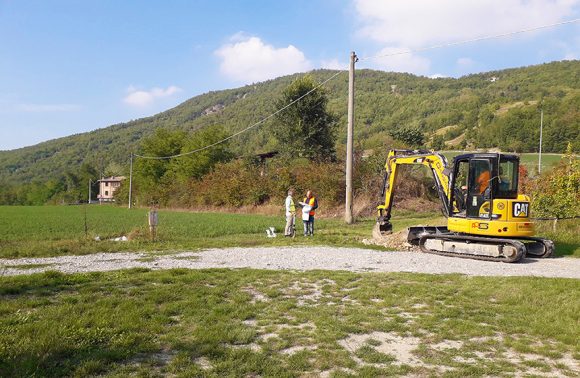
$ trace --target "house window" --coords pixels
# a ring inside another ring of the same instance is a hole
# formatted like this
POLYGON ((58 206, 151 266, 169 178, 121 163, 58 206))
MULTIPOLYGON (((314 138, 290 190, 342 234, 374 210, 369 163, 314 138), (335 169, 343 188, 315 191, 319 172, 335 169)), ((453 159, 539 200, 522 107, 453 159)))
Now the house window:
POLYGON ((106 197, 109 193, 108 191, 105 191, 105 192, 106 197))
POLYGON ((105 186, 109 186, 109 182, 105 182, 105 186))

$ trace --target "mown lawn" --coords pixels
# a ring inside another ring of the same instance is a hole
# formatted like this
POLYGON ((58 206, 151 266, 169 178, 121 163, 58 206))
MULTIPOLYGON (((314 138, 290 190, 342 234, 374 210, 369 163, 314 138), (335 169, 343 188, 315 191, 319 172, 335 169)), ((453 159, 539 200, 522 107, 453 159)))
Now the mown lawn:
MULTIPOLYGON (((293 239, 284 238, 282 234, 285 223, 282 214, 278 217, 253 214, 197 213, 163 210, 159 211, 158 241, 152 242, 148 237, 147 209, 126 209, 119 206, 0 206, 0 257, 17 257, 77 255, 99 252, 134 251, 141 250, 170 251, 184 249, 239 246, 314 245, 318 244, 365 247, 360 240, 370 237, 374 219, 364 219, 351 226, 347 225, 340 219, 315 219, 316 234, 314 238, 301 237, 301 221, 297 221, 297 237, 293 239), (266 238, 266 230, 274 226, 278 233, 277 238, 266 238), (108 240, 123 235, 130 237, 130 242, 116 242, 108 240), (98 235, 102 241, 93 240, 98 235), (87 230, 85 234, 85 211, 87 230)), ((401 220, 395 224, 398 229, 437 218, 437 214, 430 213, 422 214, 401 213, 401 220)))
POLYGON ((220 377, 257 376, 287 377, 310 376, 370 376, 405 375, 461 377, 466 376, 560 375, 577 376, 580 362, 580 280, 537 278, 493 278, 439 275, 356 273, 322 271, 302 273, 247 270, 165 271, 127 270, 115 272, 67 275, 53 272, 28 276, 0 277, 0 376, 160 376, 164 375, 220 377))
MULTIPOLYGON (((279 217, 254 214, 199 213, 163 210, 159 212, 158 240, 154 242, 148 238, 147 209, 127 209, 122 207, 93 205, 89 206, 5 206, 0 208, 0 257, 7 258, 89 254, 99 252, 136 251, 160 251, 193 250, 204 248, 244 246, 321 245, 353 246, 367 248, 380 248, 362 245, 362 240, 370 238, 375 219, 360 219, 353 225, 346 225, 342 219, 315 219, 316 235, 312 238, 301 237, 301 222, 297 221, 298 235, 295 239, 283 238, 284 220, 281 213, 279 217), (267 227, 275 227, 278 233, 277 238, 266 238, 267 227), (127 242, 115 242, 108 239, 126 235, 131 240, 127 242), (102 241, 93 240, 98 235, 102 241), (85 229, 85 211, 86 215, 86 234, 85 229)), ((539 233, 555 241, 557 246, 556 255, 580 257, 580 231, 577 220, 559 221, 556 232, 552 230, 552 222, 544 222, 538 226, 539 233)), ((446 220, 436 213, 416 213, 400 211, 393 215, 394 232, 418 224, 446 224, 446 220)))

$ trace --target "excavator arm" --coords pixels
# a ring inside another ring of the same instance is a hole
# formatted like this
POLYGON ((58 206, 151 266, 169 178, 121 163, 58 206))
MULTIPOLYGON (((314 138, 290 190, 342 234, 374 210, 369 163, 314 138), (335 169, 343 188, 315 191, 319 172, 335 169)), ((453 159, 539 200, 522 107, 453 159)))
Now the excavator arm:
POLYGON ((433 176, 438 195, 442 204, 443 213, 448 217, 450 213, 450 178, 451 170, 449 169, 447 159, 442 155, 435 152, 420 150, 390 150, 385 165, 386 171, 383 184, 383 188, 381 196, 385 200, 377 207, 378 213, 378 217, 377 221, 381 234, 387 234, 392 232, 392 225, 390 222, 392 206, 395 192, 397 176, 401 165, 422 165, 428 167, 433 176))

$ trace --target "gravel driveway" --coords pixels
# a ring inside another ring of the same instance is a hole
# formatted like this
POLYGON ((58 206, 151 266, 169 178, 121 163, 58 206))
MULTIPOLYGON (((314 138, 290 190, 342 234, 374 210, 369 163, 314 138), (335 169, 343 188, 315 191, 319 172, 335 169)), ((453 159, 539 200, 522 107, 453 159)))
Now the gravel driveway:
POLYGON ((276 270, 338 270, 360 272, 410 272, 436 274, 455 273, 477 276, 540 276, 545 277, 580 278, 580 259, 572 258, 526 259, 519 263, 509 264, 439 256, 417 252, 401 252, 381 251, 353 248, 319 247, 269 247, 267 248, 229 248, 164 254, 144 253, 102 253, 80 256, 69 256, 42 258, 0 259, 0 275, 21 275, 53 270, 69 273, 120 270, 138 267, 156 269, 186 268, 191 269, 222 268, 250 268, 276 270))

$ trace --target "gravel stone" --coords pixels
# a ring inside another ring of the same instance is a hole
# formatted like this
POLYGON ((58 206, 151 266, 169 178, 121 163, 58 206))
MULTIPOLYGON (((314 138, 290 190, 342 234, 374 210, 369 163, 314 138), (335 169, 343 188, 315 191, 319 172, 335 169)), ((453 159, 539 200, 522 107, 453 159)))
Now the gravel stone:
POLYGON ((101 253, 79 256, 69 256, 38 258, 0 259, 0 275, 21 275, 53 270, 69 273, 109 271, 140 267, 155 270, 179 268, 196 269, 219 268, 231 268, 235 269, 248 268, 272 270, 293 270, 297 271, 320 270, 366 272, 408 272, 434 274, 445 274, 456 273, 473 276, 528 276, 555 277, 580 279, 580 259, 572 258, 524 259, 518 263, 489 262, 433 255, 419 252, 404 252, 382 251, 354 248, 320 247, 276 247, 212 249, 193 252, 182 252, 159 255, 145 252, 125 253, 101 253), (48 264, 51 265, 27 268, 23 265, 48 264))

